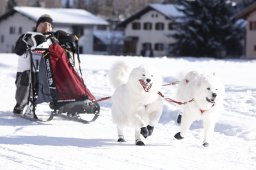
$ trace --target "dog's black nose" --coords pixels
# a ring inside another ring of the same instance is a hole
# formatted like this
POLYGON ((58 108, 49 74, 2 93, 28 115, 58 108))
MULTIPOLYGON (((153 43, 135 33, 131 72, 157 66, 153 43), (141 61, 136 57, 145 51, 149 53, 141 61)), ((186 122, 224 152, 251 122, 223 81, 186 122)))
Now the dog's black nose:
POLYGON ((217 97, 217 94, 216 93, 212 93, 212 97, 215 98, 217 97))
POLYGON ((146 79, 147 84, 148 83, 151 82, 151 79, 146 79))

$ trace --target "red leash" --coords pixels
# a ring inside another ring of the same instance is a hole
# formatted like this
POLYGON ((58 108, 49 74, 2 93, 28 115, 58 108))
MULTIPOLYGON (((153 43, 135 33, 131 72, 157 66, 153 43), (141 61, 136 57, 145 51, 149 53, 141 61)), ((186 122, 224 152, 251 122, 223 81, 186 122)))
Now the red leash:
POLYGON ((107 96, 109 97, 104 97, 93 101, 93 103, 94 103, 106 100, 111 98, 111 96, 107 96))
POLYGON ((173 99, 169 98, 165 98, 165 97, 160 91, 157 93, 167 101, 170 103, 175 103, 179 105, 187 104, 188 103, 194 101, 194 99, 192 99, 186 102, 183 102, 177 101, 173 99))
MULTIPOLYGON (((93 101, 94 103, 106 100, 111 98, 111 96, 107 96, 109 97, 104 97, 93 101)), ((165 98, 168 102, 173 102, 179 104, 179 105, 183 104, 184 103, 181 102, 179 102, 169 98, 165 98)), ((176 82, 172 82, 167 84, 162 85, 162 86, 175 85, 179 83, 181 81, 174 81, 176 82)), ((164 96, 161 92, 158 92, 159 95, 164 98, 164 96)), ((188 102, 184 102, 185 105, 185 103, 186 103, 188 102)))
POLYGON ((181 105, 183 105, 191 102, 195 100, 193 99, 192 99, 186 102, 182 102, 174 100, 170 98, 165 98, 165 100, 166 100, 171 103, 171 102, 181 105))

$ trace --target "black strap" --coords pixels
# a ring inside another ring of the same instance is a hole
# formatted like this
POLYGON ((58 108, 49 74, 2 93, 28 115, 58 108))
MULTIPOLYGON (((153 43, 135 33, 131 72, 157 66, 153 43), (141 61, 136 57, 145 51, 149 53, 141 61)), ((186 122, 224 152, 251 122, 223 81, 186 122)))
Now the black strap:
POLYGON ((43 55, 43 59, 44 57, 46 71, 47 79, 50 91, 51 97, 52 95, 53 102, 56 102, 58 97, 55 81, 53 76, 52 71, 50 60, 50 55, 49 51, 46 51, 43 55))
POLYGON ((79 45, 78 40, 75 40, 76 48, 76 52, 78 61, 79 69, 81 77, 82 79, 82 73, 80 64, 81 62, 79 54, 79 45))
POLYGON ((38 119, 38 118, 35 112, 36 105, 35 102, 35 91, 34 86, 35 82, 33 72, 33 59, 32 52, 30 48, 26 48, 28 49, 28 52, 30 56, 30 72, 31 76, 30 74, 31 78, 30 87, 32 95, 31 94, 32 99, 30 99, 30 93, 29 96, 29 100, 27 101, 31 101, 32 107, 32 111, 34 119, 38 119))

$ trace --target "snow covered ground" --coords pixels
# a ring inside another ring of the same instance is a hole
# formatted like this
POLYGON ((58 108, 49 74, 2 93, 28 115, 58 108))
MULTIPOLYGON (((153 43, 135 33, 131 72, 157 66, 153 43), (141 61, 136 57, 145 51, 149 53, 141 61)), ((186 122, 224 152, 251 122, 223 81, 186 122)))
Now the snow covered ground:
MULTIPOLYGON (((202 124, 199 120, 193 124, 187 137, 181 141, 174 140, 173 136, 180 128, 175 122, 179 111, 178 107, 174 104, 165 103, 164 110, 161 119, 152 136, 144 140, 146 146, 140 147, 134 145, 134 131, 128 128, 125 130, 127 142, 122 144, 116 142, 117 138, 115 127, 112 123, 110 110, 111 106, 111 100, 101 101, 101 116, 93 123, 87 125, 58 118, 46 123, 33 122, 13 116, 12 111, 15 102, 14 98, 15 90, 15 80, 17 56, 13 54, 0 54, 0 92, 1 96, 0 109, 0 155, 1 169, 10 170, 23 170, 46 169, 67 170, 90 169, 118 170, 123 169, 156 170, 253 170, 256 166, 256 80, 255 76, 256 66, 256 61, 236 60, 225 60, 182 58, 177 59, 169 58, 114 57, 108 56, 81 55, 83 76, 88 87, 97 98, 111 96, 113 91, 108 82, 107 73, 112 64, 120 59, 125 60, 135 66, 147 62, 156 65, 163 75, 164 84, 175 81, 180 73, 192 70, 211 70, 217 72, 225 84, 226 94, 224 108, 215 129, 214 140, 211 146, 207 148, 202 146, 202 124)), ((175 98, 176 86, 168 86, 162 88, 162 93, 171 98, 175 98)))

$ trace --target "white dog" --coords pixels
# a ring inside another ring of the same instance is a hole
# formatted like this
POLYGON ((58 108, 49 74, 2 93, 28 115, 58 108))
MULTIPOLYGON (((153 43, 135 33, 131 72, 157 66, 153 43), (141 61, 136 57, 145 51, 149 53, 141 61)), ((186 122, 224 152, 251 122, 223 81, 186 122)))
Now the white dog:
POLYGON ((179 116, 181 119, 180 131, 174 137, 179 140, 183 138, 193 122, 193 121, 202 119, 204 128, 204 137, 203 146, 208 146, 210 141, 212 140, 214 129, 217 119, 218 115, 223 104, 224 90, 224 86, 215 74, 216 73, 208 73, 208 74, 196 72, 197 71, 190 71, 181 82, 178 88, 177 95, 178 100, 185 102, 189 102, 181 106, 182 116, 179 116))
MULTIPOLYGON (((186 102, 184 101, 188 102, 185 100, 190 100, 188 99, 187 99, 186 94, 188 94, 183 91, 187 88, 189 82, 195 78, 195 77, 199 75, 200 74, 196 71, 191 71, 189 72, 185 75, 185 76, 179 83, 177 90, 177 97, 176 95, 177 101, 186 102)), ((178 117, 177 122, 177 123, 181 123, 181 119, 183 110, 183 105, 180 105, 181 112, 178 117)))
POLYGON ((117 62, 110 71, 109 76, 111 84, 115 87, 115 91, 112 97, 112 115, 114 123, 116 123, 117 127, 118 137, 118 142, 125 142, 123 131, 124 127, 128 126, 128 125, 135 128, 135 137, 136 145, 144 145, 140 137, 140 133, 146 138, 152 134, 154 127, 158 122, 160 118, 162 111, 163 107, 163 103, 161 98, 158 93, 161 87, 162 83, 162 79, 158 72, 153 68, 148 65, 142 65, 133 69, 130 68, 130 66, 123 62, 117 62))

